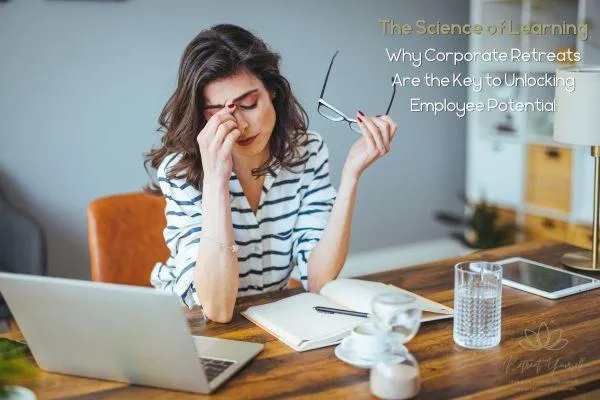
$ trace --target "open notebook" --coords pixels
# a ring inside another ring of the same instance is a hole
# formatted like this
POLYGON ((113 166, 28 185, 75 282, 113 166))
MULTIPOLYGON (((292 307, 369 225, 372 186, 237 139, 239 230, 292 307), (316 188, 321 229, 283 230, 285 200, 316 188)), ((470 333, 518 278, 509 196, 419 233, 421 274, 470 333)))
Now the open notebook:
POLYGON ((267 331, 297 351, 304 351, 337 344, 356 326, 364 322, 366 318, 336 314, 325 314, 315 311, 312 307, 319 306, 338 308, 343 308, 355 311, 370 312, 373 298, 379 294, 389 292, 395 293, 399 291, 408 293, 416 297, 419 305, 423 311, 422 322, 448 318, 452 318, 454 313, 453 309, 392 285, 362 280, 341 278, 332 281, 323 286, 319 294, 311 293, 302 293, 271 303, 250 307, 241 314, 254 323, 267 331))

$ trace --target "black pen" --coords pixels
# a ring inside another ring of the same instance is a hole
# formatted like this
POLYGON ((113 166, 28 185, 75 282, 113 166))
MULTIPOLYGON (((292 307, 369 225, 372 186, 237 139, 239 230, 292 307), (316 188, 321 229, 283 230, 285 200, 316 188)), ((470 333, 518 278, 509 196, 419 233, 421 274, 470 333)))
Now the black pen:
POLYGON ((333 308, 317 306, 316 307, 312 307, 318 312, 329 314, 341 314, 360 317, 367 318, 371 317, 369 313, 358 312, 347 310, 333 308))

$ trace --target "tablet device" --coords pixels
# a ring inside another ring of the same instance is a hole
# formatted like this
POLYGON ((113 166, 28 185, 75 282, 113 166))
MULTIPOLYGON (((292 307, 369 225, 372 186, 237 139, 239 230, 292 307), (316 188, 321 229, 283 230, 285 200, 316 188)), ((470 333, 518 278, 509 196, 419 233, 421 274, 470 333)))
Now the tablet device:
POLYGON ((522 290, 548 298, 555 299, 600 287, 600 280, 526 259, 518 257, 514 257, 496 262, 503 266, 502 277, 502 281, 505 285, 522 290))

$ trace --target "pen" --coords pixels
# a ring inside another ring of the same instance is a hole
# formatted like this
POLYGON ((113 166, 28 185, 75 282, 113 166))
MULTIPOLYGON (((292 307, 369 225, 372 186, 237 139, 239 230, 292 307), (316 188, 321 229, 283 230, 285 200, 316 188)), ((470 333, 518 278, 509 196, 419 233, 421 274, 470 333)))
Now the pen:
POLYGON ((317 307, 313 307, 317 312, 329 314, 341 314, 360 317, 367 318, 371 317, 369 313, 358 312, 340 309, 326 307, 316 306, 317 307))

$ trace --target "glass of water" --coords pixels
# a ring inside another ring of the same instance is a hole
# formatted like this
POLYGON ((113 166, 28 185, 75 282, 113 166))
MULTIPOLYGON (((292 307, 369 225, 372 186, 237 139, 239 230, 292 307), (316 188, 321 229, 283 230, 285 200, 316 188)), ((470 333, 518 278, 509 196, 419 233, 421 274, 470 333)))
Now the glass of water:
POLYGON ((491 262, 484 262, 467 261, 455 264, 455 277, 454 304, 455 312, 453 330, 454 341, 461 346, 474 349, 480 349, 493 347, 499 344, 501 339, 501 310, 502 278, 502 266, 491 262))

